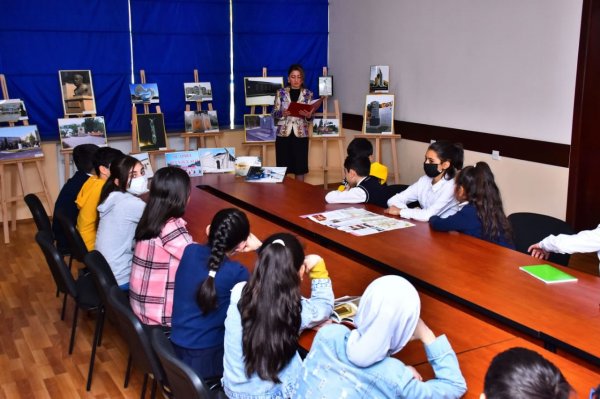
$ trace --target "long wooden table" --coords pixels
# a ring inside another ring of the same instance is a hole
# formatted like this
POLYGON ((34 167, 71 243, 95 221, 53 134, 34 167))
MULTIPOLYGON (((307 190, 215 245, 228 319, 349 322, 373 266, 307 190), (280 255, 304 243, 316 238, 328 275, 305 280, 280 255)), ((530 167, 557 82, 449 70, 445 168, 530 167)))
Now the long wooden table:
MULTIPOLYGON (((524 346, 533 348, 556 363, 576 389, 581 397, 585 396, 590 386, 597 384, 600 377, 595 371, 543 350, 542 348, 514 335, 514 331, 509 328, 500 328, 486 318, 481 318, 436 297, 420 291, 422 306, 421 316, 437 335, 445 333, 457 354, 469 388, 465 398, 478 398, 483 386, 483 378, 488 365, 494 355, 505 349, 515 346, 524 346)), ((375 270, 345 256, 337 251, 323 247, 314 241, 309 239, 303 240, 307 253, 316 253, 324 257, 333 283, 336 296, 349 295, 360 295, 371 281, 383 274, 379 271, 375 270)), ((205 229, 217 211, 235 205, 205 191, 196 189, 192 191, 192 196, 184 217, 188 222, 188 229, 197 242, 206 242, 205 229)), ((412 342, 396 356, 404 362, 415 366, 425 378, 432 378, 433 374, 421 344, 417 342, 412 342)), ((251 230, 262 240, 272 233, 290 230, 246 210, 251 226, 251 230)), ((237 259, 252 269, 256 260, 254 253, 236 255, 237 259)), ((314 334, 309 333, 302 336, 300 344, 309 348, 314 334)), ((302 289, 304 295, 309 295, 310 289, 308 279, 304 279, 302 289)))
MULTIPOLYGON (((579 282, 547 285, 519 270, 518 266, 541 263, 530 256, 472 237, 456 233, 443 233, 432 231, 427 223, 415 222, 416 226, 358 238, 349 234, 321 225, 299 216, 351 206, 326 204, 324 200, 324 192, 321 188, 286 178, 283 184, 252 184, 231 175, 206 175, 197 180, 200 188, 268 219, 303 236, 371 267, 380 272, 401 274, 416 285, 535 338, 543 341, 547 347, 563 349, 596 365, 600 365, 600 304, 600 278, 573 270, 566 270, 578 278, 579 282)), ((382 213, 382 209, 368 205, 354 205, 382 213)))

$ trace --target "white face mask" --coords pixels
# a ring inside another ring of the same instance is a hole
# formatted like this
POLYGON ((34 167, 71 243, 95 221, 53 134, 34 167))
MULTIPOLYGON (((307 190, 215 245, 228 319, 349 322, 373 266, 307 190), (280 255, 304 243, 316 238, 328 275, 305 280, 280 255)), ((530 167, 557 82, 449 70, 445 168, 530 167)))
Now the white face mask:
POLYGON ((142 175, 131 179, 129 188, 126 190, 130 193, 134 195, 140 195, 146 193, 148 190, 147 186, 148 186, 147 180, 146 176, 142 175))

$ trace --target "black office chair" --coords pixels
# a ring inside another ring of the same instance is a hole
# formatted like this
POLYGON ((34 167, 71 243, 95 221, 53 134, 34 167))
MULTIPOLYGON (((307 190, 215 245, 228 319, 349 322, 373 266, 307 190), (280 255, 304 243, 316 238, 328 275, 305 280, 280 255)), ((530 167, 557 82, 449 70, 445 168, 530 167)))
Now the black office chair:
POLYGON ((54 237, 51 225, 50 219, 42 203, 37 195, 33 194, 27 194, 24 198, 24 200, 29 209, 31 213, 35 223, 38 231, 43 231, 48 232, 53 241, 54 237))
POLYGON ((73 258, 83 264, 85 256, 88 252, 86 245, 75 225, 67 216, 58 210, 54 216, 58 221, 62 227, 68 243, 71 255, 69 261, 69 270, 71 267, 73 258))
POLYGON ((125 385, 127 387, 129 379, 129 371, 133 362, 144 375, 141 397, 145 397, 145 394, 149 375, 153 375, 153 381, 151 391, 151 397, 155 399, 157 386, 160 382, 161 387, 167 385, 165 375, 160 362, 156 354, 152 348, 148 331, 150 331, 153 327, 143 325, 133 312, 130 306, 129 299, 125 294, 117 285, 110 289, 110 294, 108 298, 108 302, 110 306, 109 311, 113 311, 120 333, 127 343, 130 350, 125 385))
MULTIPOLYGON (((564 221, 547 215, 525 212, 519 212, 507 216, 513 230, 514 240, 516 250, 527 254, 527 250, 530 246, 539 242, 549 235, 566 234, 574 234, 573 229, 564 221)), ((568 254, 551 253, 548 260, 568 267, 570 255, 568 254)))
MULTIPOLYGON (((97 310, 100 305, 100 299, 95 289, 90 289, 88 284, 79 278, 75 280, 66 266, 63 258, 54 245, 52 241, 52 237, 45 231, 41 231, 36 234, 36 240, 43 252, 55 282, 60 291, 73 298, 75 302, 68 354, 71 354, 73 349, 77 325, 78 313, 79 308, 86 310, 97 310)), ((62 313, 64 317, 64 304, 62 313)))
POLYGON ((158 356, 165 372, 168 386, 163 389, 170 392, 175 399, 188 399, 227 398, 222 390, 211 391, 201 378, 186 364, 177 357, 170 341, 166 336, 164 332, 158 329, 154 329, 151 333, 152 346, 155 352, 158 356))
POLYGON ((99 251, 93 250, 84 257, 84 263, 92 275, 95 285, 100 297, 101 303, 97 316, 99 320, 96 324, 94 335, 87 380, 86 390, 90 390, 91 386, 97 346, 101 346, 101 341, 107 310, 109 308, 108 297, 113 286, 118 288, 118 284, 108 263, 104 257, 99 251))

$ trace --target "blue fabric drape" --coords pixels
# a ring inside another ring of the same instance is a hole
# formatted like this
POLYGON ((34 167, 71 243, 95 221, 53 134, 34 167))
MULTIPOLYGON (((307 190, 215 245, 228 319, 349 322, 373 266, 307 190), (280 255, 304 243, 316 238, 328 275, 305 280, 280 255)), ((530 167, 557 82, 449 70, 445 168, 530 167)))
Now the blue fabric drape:
POLYGON ((295 62, 301 64, 305 71, 305 85, 317 94, 318 76, 322 75, 322 67, 327 65, 328 24, 328 0, 299 0, 295 1, 283 0, 260 1, 250 0, 233 0, 233 38, 235 101, 235 124, 243 124, 243 114, 249 112, 249 108, 245 106, 243 77, 261 76, 262 67, 268 67, 268 76, 283 76, 286 84, 288 67, 295 62))
POLYGON ((38 125, 42 138, 58 139, 57 119, 63 116, 58 70, 91 70, 98 114, 105 116, 108 132, 130 130, 130 109, 128 96, 123 94, 128 92, 128 77, 130 73, 130 61, 127 0, 84 1, 63 0, 59 1, 10 1, 0 7, 0 73, 5 74, 10 98, 20 98, 24 100, 30 117, 30 123, 38 125))
POLYGON ((151 0, 131 0, 134 66, 136 76, 135 80, 139 83, 139 70, 145 70, 147 83, 158 83, 161 110, 165 115, 165 123, 168 130, 179 130, 183 132, 185 103, 183 83, 194 81, 193 70, 198 68, 200 81, 210 81, 213 93, 213 107, 217 112, 220 125, 229 125, 229 68, 230 62, 229 1, 151 0))

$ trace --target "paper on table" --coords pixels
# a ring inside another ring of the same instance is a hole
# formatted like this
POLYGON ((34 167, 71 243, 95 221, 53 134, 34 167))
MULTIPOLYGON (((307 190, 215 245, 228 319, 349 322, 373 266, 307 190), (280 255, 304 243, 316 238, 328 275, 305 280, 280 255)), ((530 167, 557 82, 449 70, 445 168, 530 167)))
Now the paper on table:
POLYGON ((548 284, 551 284, 565 282, 573 282, 578 280, 577 278, 561 270, 550 265, 544 264, 539 265, 521 266, 520 269, 531 275, 536 278, 548 284))

